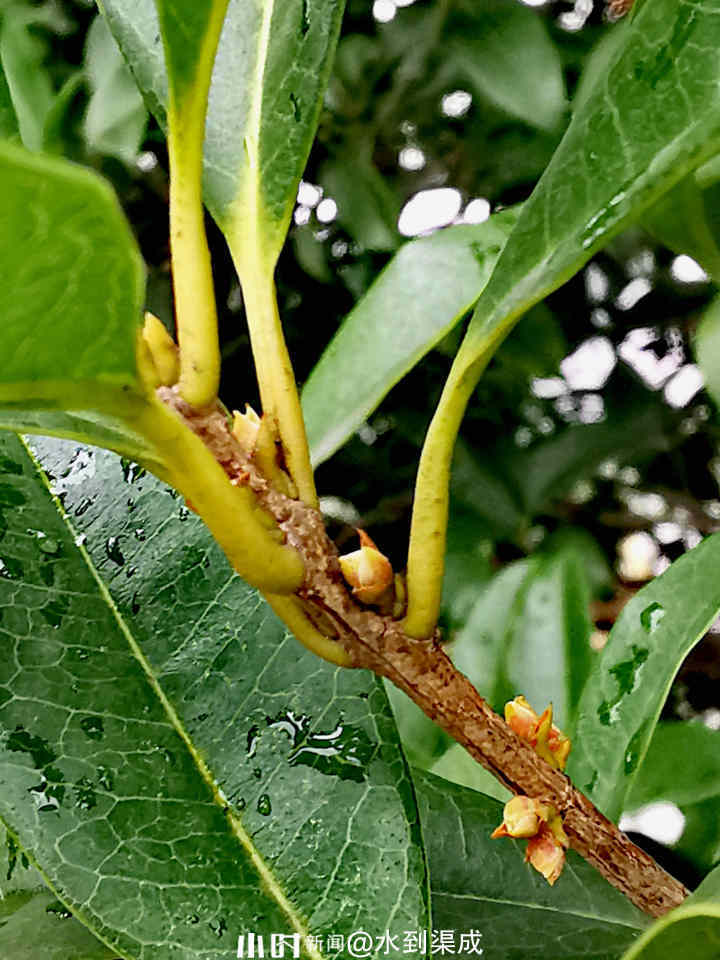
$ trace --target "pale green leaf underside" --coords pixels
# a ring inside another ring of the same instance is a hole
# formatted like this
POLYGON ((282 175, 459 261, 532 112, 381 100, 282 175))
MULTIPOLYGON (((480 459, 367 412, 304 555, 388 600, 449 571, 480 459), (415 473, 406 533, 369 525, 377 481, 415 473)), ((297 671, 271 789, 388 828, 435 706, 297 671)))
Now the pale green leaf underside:
POLYGON ((624 954, 622 960, 668 960, 668 958, 687 957, 693 960, 716 960, 720 951, 720 868, 715 868, 682 906, 661 918, 624 954))
POLYGON ((510 323, 574 273, 609 238, 688 173, 720 149, 720 10, 718 0, 654 0, 641 4, 633 21, 623 28, 623 41, 574 115, 567 132, 523 212, 476 309, 466 340, 468 362, 484 350, 487 336, 510 323))
POLYGON ((7 531, 0 546, 4 574, 0 581, 6 655, 0 668, 0 813, 69 907, 101 937, 132 960, 209 960, 227 957, 241 931, 321 933, 413 928, 425 924, 424 871, 412 794, 382 687, 365 673, 336 670, 302 649, 255 594, 232 571, 202 524, 156 480, 110 454, 51 440, 37 441, 36 448, 72 521, 71 529, 39 482, 36 468, 16 439, 5 435, 0 494, 7 531), (73 541, 77 533, 87 536, 85 559, 73 541))
POLYGON ((479 296, 517 218, 517 210, 508 210, 477 226, 457 226, 408 243, 400 250, 348 316, 322 357, 303 390, 302 401, 313 462, 317 465, 333 454, 369 416, 392 387, 460 320, 479 296))
MULTIPOLYGON (((298 185, 314 136, 321 99, 327 81, 344 5, 342 0, 231 0, 218 49, 209 98, 204 155, 204 192, 208 207, 237 252, 248 232, 248 215, 260 214, 259 230, 264 253, 274 260, 283 244, 298 185)), ((162 123, 167 102, 167 82, 154 0, 102 0, 102 9, 148 103, 162 123)))
MULTIPOLYGON (((491 840, 490 833, 502 820, 502 803, 415 769, 413 775, 417 792, 430 873, 434 928, 461 932, 476 929, 481 932, 482 960, 615 960, 647 925, 648 920, 577 855, 570 851, 564 872, 553 887, 524 862, 524 841, 491 840)), ((469 958, 472 954, 461 951, 457 955, 469 958)))
POLYGON ((579 703, 576 733, 567 769, 573 780, 607 816, 616 819, 623 809, 635 774, 646 753, 657 720, 675 674, 688 652, 703 635, 720 610, 720 535, 713 535, 672 564, 669 569, 638 592, 624 608, 589 678, 579 703))
POLYGON ((120 449, 144 450, 144 443, 119 419, 140 397, 135 351, 144 291, 144 269, 134 239, 111 188, 93 173, 66 161, 34 155, 22 149, 0 144, 0 313, 4 319, 0 339, 0 424, 9 428, 78 434, 120 449))

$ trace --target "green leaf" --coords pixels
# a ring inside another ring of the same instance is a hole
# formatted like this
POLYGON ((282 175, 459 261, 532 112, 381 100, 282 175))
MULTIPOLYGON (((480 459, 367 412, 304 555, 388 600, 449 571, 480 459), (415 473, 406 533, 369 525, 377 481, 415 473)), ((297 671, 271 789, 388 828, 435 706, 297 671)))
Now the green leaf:
POLYGON ((720 943, 720 870, 716 869, 703 882, 684 904, 658 920, 623 956, 622 960, 665 960, 672 957, 688 956, 695 960, 716 960, 720 943))
POLYGON ((517 210, 507 210, 478 226, 457 226, 405 244, 350 313, 312 373, 303 391, 303 407, 313 461, 317 465, 332 455, 363 422, 395 384, 458 323, 477 298, 488 279, 517 215, 517 210), (452 277, 452 282, 428 283, 431 277, 452 277))
POLYGON ((616 819, 625 806, 634 777, 646 754, 656 723, 673 679, 684 658, 701 637, 720 610, 720 585, 716 573, 720 557, 720 535, 713 535, 676 561, 660 576, 639 591, 623 609, 589 678, 580 701, 574 742, 567 769, 573 780, 608 817, 616 819))
POLYGON ((693 174, 684 179, 645 213, 642 219, 643 226, 660 242, 678 254, 687 254, 696 260, 713 278, 720 279, 720 251, 717 240, 708 221, 706 206, 711 191, 702 191, 693 174))
MULTIPOLYGON (((314 136, 344 6, 339 0, 261 0, 253 3, 231 0, 216 57, 208 107, 204 155, 205 197, 209 209, 222 228, 238 262, 259 254, 265 264, 274 264, 285 238, 299 182, 314 136)), ((150 108, 163 123, 167 101, 167 80, 161 46, 154 41, 160 31, 153 0, 103 0, 102 8, 111 29, 129 63, 150 108)), ((180 83, 188 83, 190 61, 187 65, 183 34, 208 5, 207 0, 201 4, 186 2, 177 8, 176 39, 169 38, 180 83)), ((169 14, 172 4, 164 2, 169 14)))
POLYGON ((99 15, 93 22, 88 32, 84 55, 85 68, 91 92, 84 123, 84 132, 89 149, 105 155, 115 156, 128 164, 135 162, 143 137, 147 119, 146 109, 130 72, 103 18, 99 15))
POLYGON ((504 804, 511 798, 512 794, 489 772, 480 764, 458 743, 453 742, 444 753, 427 768, 428 772, 458 785, 472 789, 500 801, 504 804))
POLYGON ((0 138, 13 141, 18 141, 20 137, 18 119, 15 110, 5 74, 0 68, 0 138))
POLYGON ((530 199, 524 205, 519 220, 480 299, 463 346, 459 377, 464 368, 483 365, 489 349, 527 309, 571 277, 602 245, 720 148, 720 61, 715 54, 720 38, 720 8, 716 2, 702 3, 692 0, 680 6, 673 0, 658 0, 643 4, 623 32, 623 44, 614 56, 602 82, 596 85, 573 116, 570 126, 530 199))
POLYGON ((591 667, 589 604, 589 589, 582 565, 576 551, 571 549, 510 564, 486 586, 452 648, 452 659, 496 709, 502 710, 505 701, 522 693, 539 713, 551 702, 554 709, 554 721, 567 732, 571 734, 575 708, 591 667))
POLYGON ((114 960, 118 955, 98 940, 48 891, 27 892, 14 892, 0 901, 0 953, 9 960, 36 960, 40 955, 46 960, 114 960))
POLYGON ((687 859, 703 872, 717 866, 720 861, 720 797, 682 806, 680 810, 686 819, 682 835, 672 847, 674 853, 687 859))
POLYGON ((592 424, 573 424, 561 430, 554 436, 540 440, 526 450, 519 450, 515 445, 505 444, 503 452, 498 451, 497 459, 510 484, 517 489, 527 517, 532 518, 554 501, 563 497, 577 480, 592 474, 596 467, 609 457, 627 454, 636 457, 647 451, 665 450, 670 448, 665 413, 654 403, 633 406, 625 404, 609 411, 603 422, 592 424))
MULTIPOLYGON (((619 952, 627 947, 647 925, 647 918, 571 850, 565 870, 553 887, 524 862, 524 844, 518 841, 490 839, 490 833, 502 820, 502 803, 419 771, 413 771, 429 866, 434 928, 454 931, 458 947, 461 932, 481 931, 482 960, 582 960, 617 960, 619 952)), ((471 957, 470 951, 457 950, 459 957, 471 957)))
POLYGON ((197 960, 234 951, 240 933, 346 933, 358 927, 379 932, 424 926, 424 870, 412 792, 381 683, 365 672, 334 669, 298 645, 250 587, 233 574, 202 523, 136 463, 58 441, 37 441, 36 448, 66 515, 48 493, 21 442, 8 435, 2 439, 2 498, 6 529, 0 552, 4 564, 0 585, 5 643, 13 652, 0 667, 0 814, 72 912, 128 960, 183 958, 197 960))
POLYGON ((696 331, 693 344, 695 356, 704 378, 706 388, 714 400, 716 404, 720 404, 720 297, 713 300, 704 310, 696 331))
POLYGON ((505 673, 506 663, 505 651, 512 644, 514 635, 523 615, 525 597, 529 582, 538 571, 539 563, 535 558, 510 564, 494 576, 482 590, 471 611, 464 627, 458 634, 451 651, 452 661, 472 682, 483 696, 495 709, 502 710, 505 701, 524 691, 513 689, 510 679, 505 673))
POLYGON ((4 358, 0 373, 0 424, 9 428, 75 434, 122 449, 143 450, 144 442, 119 420, 139 388, 135 352, 143 298, 144 272, 139 252, 118 202, 109 186, 93 173, 65 161, 32 155, 20 148, 2 145, 0 149, 0 264, 0 313, 3 318, 0 346, 4 358))
POLYGON ((687 722, 661 722, 655 729, 644 760, 632 785, 626 806, 630 810, 658 800, 667 800, 681 806, 690 805, 714 798, 720 798, 720 732, 712 730, 699 721, 687 722))
POLYGON ((563 117, 567 104, 561 61, 558 48, 549 37, 544 23, 538 13, 524 6, 484 0, 470 28, 449 43, 448 57, 454 68, 463 74, 474 92, 485 97, 503 110, 531 126, 550 131, 557 129, 563 117))
POLYGON ((54 100, 53 84, 46 64, 47 46, 45 40, 29 28, 44 21, 44 9, 21 6, 15 6, 4 11, 0 20, 0 61, 10 93, 23 144, 29 149, 37 151, 43 147, 45 122, 54 100))

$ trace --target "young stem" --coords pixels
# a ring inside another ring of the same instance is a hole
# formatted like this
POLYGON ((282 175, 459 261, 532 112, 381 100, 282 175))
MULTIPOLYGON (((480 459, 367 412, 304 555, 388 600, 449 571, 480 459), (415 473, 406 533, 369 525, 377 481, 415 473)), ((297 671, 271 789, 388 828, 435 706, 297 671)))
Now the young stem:
POLYGON ((205 229, 202 196, 202 163, 205 121, 212 68, 228 1, 219 0, 214 6, 204 41, 199 65, 193 83, 179 91, 171 89, 168 112, 168 144, 170 179, 170 245, 177 332, 180 349, 180 389, 182 397, 194 407, 209 406, 217 396, 220 371, 220 356, 212 270, 205 229))
POLYGON ((276 425, 287 469, 296 485, 300 499, 310 506, 317 507, 317 498, 304 422, 296 383, 279 316, 273 274, 260 261, 250 264, 243 262, 239 267, 246 312, 263 411, 276 425))
POLYGON ((474 347, 470 350, 465 340, 455 358, 424 442, 416 481, 409 544, 407 572, 408 604, 403 628, 409 636, 420 639, 431 636, 435 628, 440 610, 448 513, 450 472, 455 442, 467 404, 486 365, 505 334, 504 330, 488 337, 481 351, 474 347))

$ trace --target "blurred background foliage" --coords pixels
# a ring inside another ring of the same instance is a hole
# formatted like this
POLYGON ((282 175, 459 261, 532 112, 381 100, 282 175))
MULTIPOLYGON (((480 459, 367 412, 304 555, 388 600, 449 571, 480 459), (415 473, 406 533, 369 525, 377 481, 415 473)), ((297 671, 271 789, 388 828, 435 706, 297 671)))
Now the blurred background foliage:
MULTIPOLYGON (((720 436, 715 409, 702 384, 716 374, 699 366, 692 350, 696 330, 714 295, 714 285, 694 258, 699 239, 673 228, 672 204, 614 240, 576 276, 524 319, 497 354, 470 403, 455 463, 443 620, 449 651, 496 707, 521 690, 539 710, 552 698, 558 722, 571 730, 579 689, 621 608, 637 589, 720 525, 720 436)), ((475 223, 528 197, 561 138, 572 108, 609 57, 616 30, 590 0, 547 0, 350 0, 315 145, 299 192, 293 226, 278 268, 279 303, 298 379, 303 383, 345 316, 407 238, 458 223, 475 223)), ((172 326, 167 224, 167 160, 162 137, 95 7, 85 0, 0 0, 0 59, 26 147, 58 153, 93 166, 112 181, 139 240, 148 268, 148 307, 172 326)), ((691 885, 720 858, 720 769, 712 762, 720 722, 720 624, 697 646, 679 672, 635 791, 636 807, 654 803, 650 814, 626 818, 624 826, 647 833, 643 842, 691 885)), ((404 565, 413 483, 422 439, 462 332, 462 322, 404 378, 342 449, 317 470, 323 509, 337 543, 352 548, 356 525, 367 529, 399 568, 404 565)), ((222 397, 229 408, 258 403, 240 290, 220 233, 209 220, 224 357, 222 397)), ((392 694, 410 760, 451 779, 497 794, 501 789, 406 700, 392 694)), ((702 200, 704 254, 712 262, 720 214, 717 188, 709 186, 702 200)))

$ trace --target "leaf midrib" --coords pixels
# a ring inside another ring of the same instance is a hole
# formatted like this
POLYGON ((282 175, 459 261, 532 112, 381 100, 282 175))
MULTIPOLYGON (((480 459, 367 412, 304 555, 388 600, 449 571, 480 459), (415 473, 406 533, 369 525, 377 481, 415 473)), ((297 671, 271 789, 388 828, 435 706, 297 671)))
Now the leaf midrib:
POLYGON ((642 932, 645 928, 629 922, 624 922, 615 918, 605 918, 601 916, 572 909, 563 909, 545 904, 535 904, 524 901, 492 897, 484 895, 452 893, 452 892, 433 889, 433 896, 440 896, 452 899, 484 902, 553 913, 604 923, 642 932))
MULTIPOLYGON (((244 850, 269 895, 275 900, 293 930, 301 936, 303 951, 313 960, 325 960, 324 956, 315 946, 307 945, 306 938, 309 934, 309 930, 285 893, 280 883, 266 863, 238 818, 229 810, 207 765, 195 747, 172 703, 166 695, 154 673, 151 665, 137 642, 83 544, 77 544, 77 548, 91 575, 97 584, 100 595, 115 619, 133 655, 143 671, 152 690, 157 697, 171 725, 186 747, 198 772, 209 788, 214 801, 222 810, 233 835, 244 850)), ((57 497, 52 491, 41 465, 24 438, 18 437, 53 502, 62 521, 75 540, 77 534, 57 497)), ((91 924, 86 924, 98 936, 91 924)), ((117 948, 113 945, 107 944, 113 949, 117 948)))

